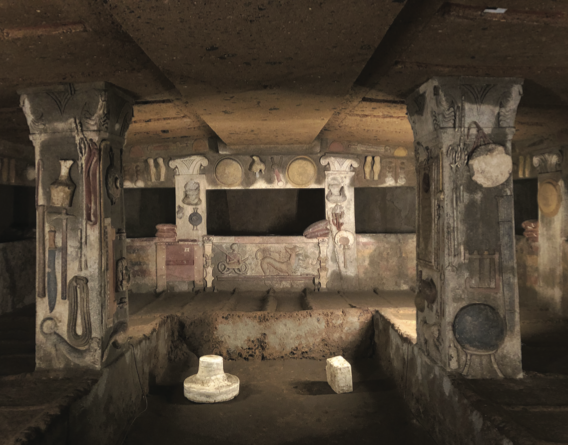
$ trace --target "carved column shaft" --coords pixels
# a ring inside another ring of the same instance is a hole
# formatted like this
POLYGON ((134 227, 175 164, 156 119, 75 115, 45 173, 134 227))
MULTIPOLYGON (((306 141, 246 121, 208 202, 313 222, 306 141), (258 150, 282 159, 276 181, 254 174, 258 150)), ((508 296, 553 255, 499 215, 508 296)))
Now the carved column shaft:
POLYGON ((126 243, 122 177, 122 151, 125 134, 131 121, 133 99, 123 91, 107 83, 102 82, 90 84, 71 84, 21 91, 21 104, 27 119, 35 149, 37 184, 37 299, 36 363, 38 368, 86 367, 100 370, 105 360, 120 352, 110 345, 126 330, 128 315, 128 288, 130 277, 126 261, 126 243))
POLYGON ((514 133, 514 119, 522 91, 520 79, 460 78, 432 78, 407 99, 408 112, 415 139, 417 182, 417 329, 419 346, 430 356, 448 369, 474 378, 521 377, 520 336, 513 214, 511 140, 514 133))
POLYGON ((330 223, 331 237, 327 251, 328 259, 327 263, 328 275, 327 287, 335 289, 352 290, 358 289, 358 276, 357 247, 355 231, 355 208, 353 179, 355 172, 352 170, 360 165, 356 157, 324 155, 320 161, 322 165, 328 165, 329 170, 325 172, 326 178, 325 186, 326 212, 326 217, 330 223))

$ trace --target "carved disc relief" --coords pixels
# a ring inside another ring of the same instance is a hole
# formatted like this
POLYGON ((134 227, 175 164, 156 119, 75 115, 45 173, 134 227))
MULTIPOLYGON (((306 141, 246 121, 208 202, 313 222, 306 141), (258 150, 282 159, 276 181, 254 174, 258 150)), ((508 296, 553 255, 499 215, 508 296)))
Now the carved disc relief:
POLYGON ((503 319, 496 309, 489 305, 485 304, 475 303, 466 306, 460 309, 456 315, 453 325, 454 335, 457 341, 464 350, 470 353, 482 354, 495 352, 503 343, 505 336, 505 327, 503 319))
POLYGON ((231 158, 223 158, 216 166, 215 171, 215 175, 218 181, 222 184, 226 186, 234 186, 239 185, 242 179, 243 169, 239 162, 231 158))
POLYGON ((558 213, 561 203, 561 193, 560 188, 557 182, 550 180, 539 183, 537 199, 540 211, 547 217, 553 217, 558 213))
POLYGON ((306 187, 310 185, 315 181, 317 174, 317 166, 311 158, 304 156, 300 156, 293 159, 289 164, 287 168, 287 176, 290 183, 297 187, 306 187))

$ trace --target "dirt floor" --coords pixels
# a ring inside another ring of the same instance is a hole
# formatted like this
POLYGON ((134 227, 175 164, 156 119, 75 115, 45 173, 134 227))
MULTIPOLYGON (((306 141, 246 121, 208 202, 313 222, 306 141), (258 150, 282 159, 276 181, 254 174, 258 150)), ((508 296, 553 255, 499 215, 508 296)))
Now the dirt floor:
MULTIPOLYGON (((325 361, 311 360, 225 361, 225 371, 239 377, 241 384, 240 394, 236 399, 224 403, 208 405, 192 403, 184 397, 182 382, 172 386, 153 387, 148 397, 148 409, 136 420, 125 441, 126 445, 137 445, 167 443, 171 445, 180 444, 312 444, 403 444, 430 445, 435 443, 421 426, 415 423, 401 396, 380 369, 379 364, 370 358, 353 362, 354 393, 338 395, 334 393, 326 382, 325 361)), ((197 365, 187 371, 187 376, 197 373, 197 365)))

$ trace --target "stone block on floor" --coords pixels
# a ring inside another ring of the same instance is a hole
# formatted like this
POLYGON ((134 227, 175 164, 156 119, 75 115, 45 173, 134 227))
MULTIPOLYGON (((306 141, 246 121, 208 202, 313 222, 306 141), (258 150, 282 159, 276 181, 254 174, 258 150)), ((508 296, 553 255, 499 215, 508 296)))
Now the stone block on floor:
POLYGON ((344 393, 348 393, 353 391, 351 365, 341 356, 337 356, 326 360, 326 374, 328 383, 335 392, 339 394, 344 393))

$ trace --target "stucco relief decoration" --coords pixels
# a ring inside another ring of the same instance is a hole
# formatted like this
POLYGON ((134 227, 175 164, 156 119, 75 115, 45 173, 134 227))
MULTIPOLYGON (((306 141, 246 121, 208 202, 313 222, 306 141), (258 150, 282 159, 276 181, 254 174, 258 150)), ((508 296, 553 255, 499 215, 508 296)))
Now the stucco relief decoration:
POLYGON ((477 129, 477 133, 472 147, 469 151, 468 162, 472 176, 472 179, 483 187, 489 188, 498 186, 502 184, 512 175, 513 165, 511 156, 507 154, 504 147, 500 145, 492 143, 478 123, 474 121, 470 125, 468 129, 468 137, 473 124, 477 129))
POLYGON ((256 259, 260 262, 260 266, 264 275, 293 275, 298 265, 298 260, 299 248, 295 245, 290 247, 285 247, 285 250, 288 255, 288 259, 282 260, 276 259, 272 254, 271 249, 258 249, 255 255, 256 259))
POLYGON ((510 127, 514 127, 514 123, 519 102, 523 93, 523 89, 521 85, 514 85, 512 89, 504 93, 499 100, 499 110, 498 117, 499 127, 505 128, 510 127))
POLYGON ((198 181, 189 180, 184 186, 184 196, 182 200, 182 203, 189 206, 197 206, 201 204, 202 200, 200 196, 200 185, 198 181))
POLYGON ((495 308, 486 304, 475 303, 462 307, 457 313, 453 322, 453 331, 456 340, 466 355, 466 360, 461 373, 468 376, 473 357, 489 356, 496 375, 502 379, 503 375, 496 360, 495 355, 505 339, 505 324, 503 318, 495 308))
POLYGON ((199 211, 198 207, 194 207, 193 211, 189 216, 188 220, 191 225, 192 225, 193 229, 193 230, 197 230, 197 227, 203 222, 203 218, 199 211))
MULTIPOLYGON (((100 338, 96 337, 92 337, 86 348, 83 349, 75 347, 58 332, 58 321, 52 317, 47 317, 40 323, 40 331, 42 335, 46 340, 48 347, 61 351, 64 356, 72 363, 94 367, 98 366, 100 358, 98 355, 100 354, 101 342, 100 338)), ((59 363, 60 367, 64 363, 59 363)))
POLYGON ((131 277, 130 271, 128 267, 128 263, 126 258, 120 258, 116 264, 116 291, 119 292, 127 291, 130 287, 131 277))
POLYGON ((330 214, 330 216, 331 222, 338 232, 341 230, 344 224, 345 211, 343 207, 341 205, 337 204, 331 209, 330 214))
POLYGON ((328 202, 337 204, 345 202, 347 199, 345 189, 340 180, 336 178, 332 178, 329 182, 328 186, 329 192, 325 195, 328 202))
POLYGON ((271 157, 271 170, 273 171, 276 183, 277 186, 282 187, 285 185, 282 172, 282 164, 283 160, 281 155, 280 157, 274 158, 276 157, 271 157))
POLYGON ((356 157, 352 156, 335 156, 325 155, 320 159, 320 163, 324 166, 329 166, 329 171, 338 172, 348 172, 352 171, 359 166, 359 161, 356 157))
POLYGON ((123 186, 122 181, 121 168, 115 165, 115 161, 114 150, 108 141, 103 141, 101 144, 101 149, 105 152, 108 147, 109 165, 106 172, 106 177, 105 179, 107 195, 112 205, 116 204, 116 203, 121 196, 123 186))
POLYGON ((341 247, 343 251, 343 267, 346 268, 347 266, 346 251, 352 247, 355 243, 355 238, 354 234, 345 230, 341 230, 336 233, 334 240, 336 245, 341 247))
POLYGON ((192 156, 186 158, 172 159, 169 161, 169 165, 174 171, 174 175, 197 175, 202 173, 201 169, 208 166, 209 162, 207 158, 203 156, 192 156))
POLYGON ((534 156, 533 157, 533 164, 535 168, 537 168, 539 174, 550 173, 560 171, 563 159, 562 153, 558 150, 554 151, 534 156))
POLYGON ((51 200, 50 205, 58 207, 63 207, 67 208, 71 207, 74 193, 76 187, 70 177, 70 170, 75 160, 60 160, 60 174, 58 178, 50 187, 50 194, 51 200))
POLYGON ((215 246, 215 248, 222 252, 225 256, 225 261, 218 262, 217 268, 220 273, 228 275, 230 274, 243 275, 247 273, 248 269, 246 262, 249 257, 244 257, 240 254, 238 250, 239 248, 238 244, 234 243, 230 245, 230 250, 226 251, 220 246, 215 246))
POLYGON ((94 112, 90 112, 87 106, 84 106, 81 115, 81 120, 84 130, 91 130, 96 131, 98 130, 109 131, 109 113, 107 105, 106 93, 100 93, 97 103, 97 107, 94 112))
POLYGON ((236 160, 232 158, 222 158, 217 164, 215 168, 215 176, 219 183, 227 187, 236 186, 240 184, 242 180, 243 174, 243 169, 240 163, 236 160))
POLYGON ((250 157, 252 158, 251 166, 250 164, 249 170, 254 173, 257 179, 262 175, 263 175, 266 169, 266 167, 265 163, 261 160, 259 156, 254 155, 254 156, 250 157))
POLYGON ((363 169, 364 173, 364 180, 371 180, 378 181, 381 170, 381 156, 366 156, 363 169))
POLYGON ((547 217, 553 217, 557 215, 562 203, 562 194, 559 183, 551 179, 539 183, 538 188, 537 200, 539 208, 542 214, 547 217))
POLYGON ((317 176, 317 168, 314 162, 311 158, 304 156, 300 156, 293 159, 288 165, 286 174, 289 182, 296 187, 306 187, 313 184, 317 176))
POLYGON ((447 99, 439 86, 434 86, 433 92, 437 109, 437 111, 432 110, 432 115, 433 125, 435 130, 442 128, 455 128, 456 124, 456 104, 452 97, 447 99))

